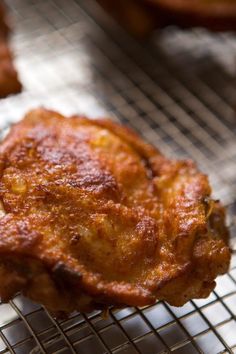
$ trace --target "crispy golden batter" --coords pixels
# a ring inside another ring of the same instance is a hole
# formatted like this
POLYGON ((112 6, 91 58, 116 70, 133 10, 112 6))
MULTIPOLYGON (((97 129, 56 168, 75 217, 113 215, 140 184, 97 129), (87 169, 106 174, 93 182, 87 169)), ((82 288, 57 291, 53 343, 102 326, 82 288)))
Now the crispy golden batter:
POLYGON ((69 312, 75 309, 86 311, 97 307, 102 308, 112 304, 117 306, 130 305, 141 306, 154 303, 156 299, 163 299, 174 305, 182 305, 190 299, 208 296, 215 285, 214 277, 227 271, 230 259, 230 252, 227 245, 228 233, 224 221, 224 208, 210 198, 211 191, 207 177, 199 172, 192 161, 171 161, 162 156, 156 149, 145 143, 131 131, 107 120, 92 120, 82 117, 66 118, 55 112, 39 109, 28 113, 24 120, 14 126, 0 147, 0 198, 1 204, 0 233, 0 295, 5 302, 20 291, 32 299, 45 305, 49 310, 69 312))
POLYGON ((97 0, 114 18, 130 32, 136 36, 143 37, 150 34, 155 28, 159 28, 170 25, 177 25, 183 27, 189 27, 202 26, 215 31, 219 31, 236 30, 236 0, 149 0, 119 0, 115 2, 111 2, 110 0, 97 0))
POLYGON ((6 13, 4 5, 0 0, 0 98, 2 98, 12 94, 20 92, 22 88, 21 84, 18 79, 18 76, 13 64, 13 56, 10 49, 8 45, 8 35, 10 31, 10 27, 9 27, 6 13))

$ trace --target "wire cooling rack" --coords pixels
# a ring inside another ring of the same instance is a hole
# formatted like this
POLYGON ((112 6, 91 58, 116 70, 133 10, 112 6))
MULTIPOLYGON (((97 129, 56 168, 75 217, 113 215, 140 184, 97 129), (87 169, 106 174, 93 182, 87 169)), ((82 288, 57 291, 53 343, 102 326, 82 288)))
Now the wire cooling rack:
MULTIPOLYGON (((16 62, 25 90, 20 94, 0 101, 0 126, 2 136, 11 124, 20 119, 27 110, 41 105, 58 110, 65 114, 83 113, 91 117, 107 116, 131 126, 170 157, 179 158, 194 158, 202 170, 209 174, 216 198, 220 198, 228 207, 232 236, 231 244, 235 249, 236 213, 236 41, 233 34, 214 35, 202 30, 183 31, 171 28, 162 31, 145 43, 138 42, 125 33, 106 16, 96 3, 90 0, 7 0, 10 10, 15 22, 15 34, 11 40, 16 54, 16 62)), ((177 354, 206 353, 236 353, 236 258, 234 255, 230 272, 217 280, 217 288, 208 299, 192 301, 179 309, 162 302, 142 309, 130 308, 119 310, 110 309, 108 318, 103 318, 100 312, 86 314, 74 313, 66 320, 56 321, 40 306, 32 303, 19 295, 8 304, 0 304, 0 353, 34 354, 43 353, 61 353, 98 354, 107 353, 132 354, 137 353, 152 354, 173 352, 177 354)))

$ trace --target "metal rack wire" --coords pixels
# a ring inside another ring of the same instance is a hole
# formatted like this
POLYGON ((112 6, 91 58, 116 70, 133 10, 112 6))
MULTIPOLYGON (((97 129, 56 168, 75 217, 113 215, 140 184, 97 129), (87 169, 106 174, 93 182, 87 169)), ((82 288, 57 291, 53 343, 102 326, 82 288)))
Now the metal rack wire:
MULTIPOLYGON (((7 0, 8 4, 15 21, 16 32, 12 40, 16 55, 16 61, 25 89, 21 94, 0 101, 0 121, 1 135, 29 109, 41 105, 58 110, 65 114, 81 113, 94 117, 105 115, 129 125, 171 157, 180 158, 190 157, 197 161, 200 168, 210 175, 216 198, 220 198, 228 207, 232 236, 232 247, 235 247, 236 209, 236 41, 233 34, 214 35, 202 30, 183 31, 171 28, 159 32, 149 41, 141 43, 130 37, 114 24, 92 0, 7 0)), ((208 299, 192 301, 179 309, 160 302, 142 309, 128 308, 121 310, 110 310, 108 318, 103 318, 99 311, 86 315, 74 312, 67 320, 56 321, 39 305, 34 304, 19 295, 8 304, 0 304, 0 353, 61 353, 100 354, 104 353, 131 354, 135 353, 152 354, 173 352, 177 354, 206 353, 236 353, 236 257, 234 253, 230 273, 218 279, 216 289, 208 299)))

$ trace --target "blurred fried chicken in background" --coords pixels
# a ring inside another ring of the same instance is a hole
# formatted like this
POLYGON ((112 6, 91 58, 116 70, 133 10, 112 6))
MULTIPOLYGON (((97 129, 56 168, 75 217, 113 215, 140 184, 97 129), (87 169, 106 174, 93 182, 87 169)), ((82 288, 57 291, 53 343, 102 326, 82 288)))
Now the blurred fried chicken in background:
POLYGON ((8 39, 10 31, 9 21, 7 15, 5 5, 1 0, 0 5, 0 98, 5 97, 11 94, 17 93, 21 91, 22 86, 18 79, 17 73, 14 67, 13 62, 13 56, 11 51, 8 45, 8 39))
POLYGON ((177 0, 119 0, 115 1, 105 0, 97 0, 104 8, 109 13, 116 19, 118 23, 135 36, 140 37, 145 37, 151 34, 155 28, 159 28, 171 25, 177 25, 183 27, 197 27, 201 26, 215 31, 236 30, 236 2, 231 0, 177 0))

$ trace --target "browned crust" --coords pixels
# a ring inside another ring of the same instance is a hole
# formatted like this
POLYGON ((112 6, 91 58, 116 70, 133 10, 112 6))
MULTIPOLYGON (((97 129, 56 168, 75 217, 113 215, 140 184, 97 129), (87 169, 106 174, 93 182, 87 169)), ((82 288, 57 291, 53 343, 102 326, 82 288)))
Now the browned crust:
POLYGON ((221 205, 210 198, 211 190, 206 176, 200 173, 192 161, 170 161, 130 130, 108 120, 90 120, 84 117, 73 117, 68 119, 53 111, 38 109, 27 114, 24 120, 14 126, 0 146, 0 204, 6 213, 0 220, 0 295, 6 301, 18 291, 43 304, 50 310, 56 312, 70 312, 76 309, 85 311, 110 305, 144 306, 152 303, 161 298, 178 307, 192 298, 207 296, 214 287, 216 275, 227 272, 231 254, 227 245, 228 231, 225 225, 225 211, 221 205))

